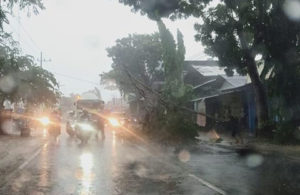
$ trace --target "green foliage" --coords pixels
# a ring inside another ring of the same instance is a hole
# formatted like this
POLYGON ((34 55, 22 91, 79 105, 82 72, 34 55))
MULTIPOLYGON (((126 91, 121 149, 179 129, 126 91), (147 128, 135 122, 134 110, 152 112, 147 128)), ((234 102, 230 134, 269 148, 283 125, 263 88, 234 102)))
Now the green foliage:
POLYGON ((26 56, 22 55, 18 47, 17 48, 17 43, 12 40, 10 36, 4 33, 1 37, 6 40, 6 45, 1 45, 0 48, 0 98, 2 103, 4 99, 8 99, 12 101, 12 102, 22 100, 30 104, 38 105, 42 103, 47 104, 52 104, 56 103, 59 93, 58 88, 58 84, 53 74, 42 68, 35 65, 34 60, 31 56, 26 56))
POLYGON ((4 99, 7 99, 13 102, 22 100, 28 105, 32 105, 34 106, 43 103, 47 105, 52 105, 56 103, 59 96, 58 84, 53 74, 35 65, 34 60, 31 56, 25 56, 21 54, 18 43, 13 40, 9 34, 3 31, 3 23, 9 23, 7 16, 9 14, 13 14, 13 7, 18 6, 20 10, 27 8, 30 15, 30 12, 37 14, 39 9, 44 9, 44 7, 41 0, 2 0, 0 3, 0 79, 0 108, 2 108, 4 99))
POLYGON ((290 122, 282 122, 278 124, 277 124, 274 135, 274 139, 275 143, 282 144, 299 144, 300 142, 299 129, 297 129, 297 126, 289 121, 290 122))
POLYGON ((134 12, 139 12, 144 15, 145 13, 150 18, 155 20, 159 20, 162 17, 169 17, 174 19, 175 18, 185 17, 189 15, 192 15, 198 17, 200 16, 200 14, 206 5, 212 1, 213 0, 194 0, 190 1, 184 0, 119 0, 119 2, 132 7, 134 12))
POLYGON ((140 35, 134 34, 116 41, 116 45, 112 47, 107 49, 108 56, 112 58, 113 62, 112 67, 112 71, 102 74, 102 82, 109 81, 115 81, 120 90, 121 91, 126 94, 131 93, 137 93, 136 88, 132 85, 132 81, 126 73, 127 71, 132 74, 135 78, 139 80, 148 86, 152 86, 153 82, 157 81, 161 81, 163 78, 163 71, 161 67, 162 57, 162 52, 159 36, 157 33, 149 35, 140 35))
POLYGON ((134 93, 137 98, 144 97, 144 106, 149 104, 144 122, 144 129, 147 129, 150 134, 158 137, 164 140, 170 139, 177 140, 194 139, 197 133, 197 127, 193 122, 190 113, 183 112, 181 108, 191 99, 192 93, 192 88, 188 86, 184 86, 182 78, 182 73, 185 53, 185 49, 182 35, 178 30, 177 37, 177 44, 170 32, 160 20, 158 23, 160 34, 144 35, 130 35, 117 41, 115 46, 107 49, 108 55, 113 61, 112 70, 101 75, 101 80, 103 84, 108 84, 114 81, 120 90, 125 94, 134 93), (145 85, 154 91, 153 85, 156 82, 164 83, 163 89, 156 93, 145 90, 145 85), (133 78, 128 75, 129 72, 133 78), (147 96, 146 92, 150 93, 147 96))
MULTIPOLYGON (((299 21, 288 17, 289 11, 284 10, 289 1, 279 0, 223 0, 219 1, 205 0, 195 0, 191 1, 181 0, 155 0, 151 1, 143 0, 120 0, 120 2, 132 7, 134 11, 139 11, 143 14, 147 14, 152 19, 158 20, 162 17, 168 17, 172 19, 193 16, 201 19, 201 23, 194 25, 197 32, 195 37, 197 41, 201 41, 204 46, 205 44, 207 54, 218 58, 221 66, 225 67, 228 75, 232 75, 235 68, 242 75, 249 73, 249 63, 254 71, 257 72, 257 67, 263 65, 263 70, 260 79, 254 74, 249 74, 254 85, 264 80, 268 72, 272 71, 271 78, 265 82, 268 94, 276 104, 271 104, 271 109, 275 115, 279 113, 282 117, 288 119, 298 114, 297 109, 292 108, 299 108, 299 103, 300 92, 297 90, 300 83, 299 78, 299 69, 300 64, 299 57, 299 39, 300 25, 299 21), (254 61, 256 55, 262 55, 262 59, 260 63, 254 61)), ((260 86, 256 91, 256 98, 264 96, 260 86)), ((262 104, 267 114, 267 104, 259 101, 258 104, 262 104)))
POLYGON ((183 39, 183 35, 178 29, 177 31, 177 53, 176 57, 177 55, 177 60, 178 64, 180 64, 179 70, 178 70, 182 75, 184 60, 185 60, 185 56, 186 52, 184 43, 183 39))
POLYGON ((182 143, 188 140, 194 140, 194 139, 197 135, 198 130, 199 130, 198 126, 194 123, 191 117, 191 114, 179 110, 168 113, 160 113, 160 115, 153 115, 154 119, 152 119, 152 123, 147 126, 147 129, 149 129, 150 134, 155 136, 156 137, 161 140, 177 143, 182 143))
POLYGON ((157 22, 160 34, 163 51, 163 62, 165 78, 165 82, 164 86, 166 94, 170 95, 169 99, 176 98, 183 96, 185 91, 183 82, 183 78, 182 74, 184 62, 185 53, 185 49, 182 35, 180 31, 177 32, 177 46, 172 34, 166 27, 161 20, 157 22))
POLYGON ((183 68, 185 56, 185 48, 182 34, 178 29, 177 34, 177 45, 173 37, 173 36, 160 19, 158 22, 157 22, 160 34, 163 51, 163 62, 165 77, 164 89, 162 93, 163 98, 165 101, 166 105, 164 114, 160 116, 162 120, 158 120, 161 128, 166 130, 165 134, 166 138, 170 138, 172 140, 180 141, 195 138, 197 133, 197 126, 195 125, 190 112, 187 112, 182 109, 192 97, 192 88, 189 86, 185 86, 183 82, 183 68))
POLYGON ((197 135, 199 128, 195 123, 192 117, 193 115, 189 112, 185 111, 180 108, 181 106, 185 106, 187 102, 190 98, 191 92, 183 98, 177 99, 173 99, 173 102, 167 105, 162 105, 160 104, 153 108, 148 114, 145 121, 144 128, 148 133, 148 134, 153 136, 161 141, 172 143, 180 143, 188 141, 193 141, 197 135))
POLYGON ((43 103, 44 104, 49 106, 53 105, 57 103, 57 99, 60 95, 60 94, 58 90, 58 84, 53 74, 46 70, 40 67, 36 66, 33 65, 28 68, 28 70, 22 71, 18 73, 16 79, 20 79, 21 83, 18 83, 15 93, 17 93, 19 97, 26 100, 30 105, 38 105, 43 103))
POLYGON ((32 11, 34 14, 38 14, 40 9, 44 9, 43 0, 4 0, 0 1, 0 27, 1 31, 3 28, 3 24, 4 22, 9 23, 9 22, 7 19, 7 14, 11 14, 13 12, 13 8, 16 6, 18 6, 20 10, 22 10, 26 8, 28 9, 28 13, 29 15, 32 11))

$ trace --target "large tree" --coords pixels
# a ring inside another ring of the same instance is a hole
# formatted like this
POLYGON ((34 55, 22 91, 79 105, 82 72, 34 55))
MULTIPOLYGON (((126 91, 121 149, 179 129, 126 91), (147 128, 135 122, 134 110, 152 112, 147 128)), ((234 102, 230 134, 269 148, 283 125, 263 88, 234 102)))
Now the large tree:
POLYGON ((165 91, 172 96, 171 98, 175 97, 175 98, 184 96, 184 92, 183 75, 182 77, 183 71, 183 67, 185 56, 185 48, 183 40, 183 35, 178 29, 177 34, 177 46, 172 34, 166 27, 164 23, 160 19, 157 23, 160 34, 160 36, 162 47, 162 55, 164 71, 165 79, 165 91))
POLYGON ((132 84, 137 82, 132 79, 135 79, 143 83, 143 84, 151 87, 155 81, 163 81, 162 54, 162 47, 161 47, 159 35, 157 33, 149 35, 142 35, 134 34, 116 41, 116 45, 112 47, 107 49, 108 56, 112 58, 113 62, 111 71, 101 75, 102 79, 102 82, 115 81, 121 92, 126 94, 133 93, 138 94, 136 95, 140 96, 144 94, 136 88, 138 87, 132 84))
POLYGON ((141 11, 142 14, 146 14, 153 19, 158 19, 161 17, 169 17, 173 19, 183 17, 193 16, 201 19, 200 23, 194 26, 197 32, 196 40, 202 42, 206 47, 206 52, 211 55, 218 57, 221 66, 226 67, 227 73, 231 75, 234 68, 240 73, 249 75, 253 84, 257 102, 257 111, 260 130, 266 125, 269 118, 267 95, 263 81, 264 77, 260 77, 258 70, 259 63, 255 60, 255 56, 262 55, 262 63, 265 67, 261 74, 265 76, 270 70, 274 70, 274 83, 277 79, 277 86, 280 86, 278 82, 284 78, 282 86, 289 85, 288 74, 292 73, 292 65, 298 62, 294 60, 289 62, 290 56, 293 56, 293 59, 297 59, 299 55, 299 20, 289 16, 289 5, 286 4, 292 1, 276 0, 247 0, 243 1, 237 0, 222 0, 218 1, 206 0, 154 0, 150 1, 144 0, 120 0, 120 2, 133 7, 135 11, 141 11), (289 70, 284 68, 289 66, 289 70))
MULTIPOLYGON (((2 107, 4 99, 8 99, 12 101, 16 101, 23 100, 31 104, 38 104, 43 103, 48 104, 52 104, 56 103, 57 98, 59 94, 58 87, 58 83, 55 78, 53 74, 46 70, 36 65, 34 61, 33 57, 26 55, 22 55, 18 47, 14 46, 17 44, 12 40, 10 40, 8 45, 2 46, 0 44, 0 100, 1 98, 0 104, 2 107)), ((6 38, 9 40, 9 37, 6 38)))
MULTIPOLYGON (((52 106, 57 103, 57 100, 60 94, 58 87, 58 83, 55 78, 53 74, 46 70, 36 65, 34 61, 33 57, 26 55, 22 55, 19 48, 15 45, 18 45, 11 39, 9 35, 3 35, 2 38, 5 37, 4 45, 0 45, 0 109, 2 108, 4 100, 9 100, 12 102, 17 102, 21 101, 26 103, 27 108, 34 108, 41 104, 52 106)), ((0 127, 0 134, 3 133, 0 127)))
POLYGON ((179 30, 177 33, 177 42, 174 38, 163 22, 160 19, 157 23, 159 32, 151 35, 132 35, 116 41, 116 45, 108 49, 108 56, 112 58, 113 62, 111 71, 107 73, 102 74, 102 82, 109 85, 114 80, 121 91, 126 94, 134 93, 138 100, 143 99, 143 105, 146 110, 143 128, 152 135, 158 135, 157 132, 159 132, 159 139, 166 139, 171 138, 176 140, 189 139, 195 138, 197 132, 195 127, 191 120, 191 115, 181 108, 191 97, 191 91, 189 87, 184 86, 183 81, 183 68, 185 52, 185 48, 183 40, 183 36, 179 30))
POLYGON ((42 1, 44 0, 1 0, 0 3, 0 29, 2 30, 4 22, 9 23, 8 18, 7 20, 7 15, 13 13, 13 8, 16 7, 17 7, 22 10, 26 8, 28 9, 28 13, 29 15, 32 11, 35 15, 36 14, 38 13, 40 9, 44 9, 44 7, 42 1))

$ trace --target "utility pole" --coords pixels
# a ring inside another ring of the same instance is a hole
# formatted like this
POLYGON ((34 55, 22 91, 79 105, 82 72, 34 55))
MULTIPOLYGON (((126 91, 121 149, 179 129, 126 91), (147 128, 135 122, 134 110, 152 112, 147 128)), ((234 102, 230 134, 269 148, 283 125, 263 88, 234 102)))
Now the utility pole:
POLYGON ((39 58, 40 62, 40 66, 42 69, 43 65, 43 62, 51 62, 51 59, 47 59, 43 58, 43 54, 41 51, 40 56, 40 60, 39 58))
POLYGON ((42 51, 40 54, 40 67, 42 67, 43 58, 42 51))

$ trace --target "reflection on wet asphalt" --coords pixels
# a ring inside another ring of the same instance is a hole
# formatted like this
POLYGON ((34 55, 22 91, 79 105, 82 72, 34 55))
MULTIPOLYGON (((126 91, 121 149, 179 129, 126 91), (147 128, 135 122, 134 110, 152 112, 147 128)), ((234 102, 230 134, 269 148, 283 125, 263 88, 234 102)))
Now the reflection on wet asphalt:
POLYGON ((62 135, 60 140, 56 144, 53 140, 49 140, 43 147, 41 152, 38 157, 31 162, 28 166, 15 176, 15 177, 2 192, 9 194, 93 194, 114 194, 113 177, 118 172, 116 155, 117 151, 117 147, 121 147, 114 134, 109 134, 104 142, 92 139, 87 145, 80 145, 78 141, 71 139, 66 135, 62 135))
POLYGON ((43 146, 39 155, 22 170, 17 173, 1 190, 0 194, 27 194, 31 195, 40 194, 77 194, 81 195, 96 194, 111 194, 115 195, 128 194, 189 194, 194 195, 198 194, 211 195, 218 194, 214 190, 200 182, 195 177, 200 178, 223 190, 228 194, 241 194, 245 195, 268 194, 276 195, 283 194, 299 194, 300 172, 299 162, 290 160, 279 156, 263 155, 252 153, 240 155, 236 151, 207 145, 203 145, 193 148, 185 147, 176 155, 168 149, 164 151, 143 143, 121 139, 112 131, 107 131, 106 141, 90 140, 88 144, 82 146, 75 140, 70 138, 66 135, 62 135, 58 143, 48 140, 43 146), (194 177, 188 177, 191 173, 194 177))
POLYGON ((22 170, 2 189, 1 194, 77 194, 83 195, 94 194, 169 194, 172 192, 179 192, 177 186, 180 177, 175 172, 170 170, 167 164, 163 165, 155 156, 136 144, 117 137, 115 133, 108 131, 105 141, 98 141, 93 138, 85 145, 80 145, 78 141, 70 138, 66 135, 62 135, 58 142, 49 139, 42 149, 39 155, 22 170))
POLYGON ((104 142, 97 142, 93 139, 86 145, 81 145, 73 140, 68 138, 61 140, 60 145, 54 146, 51 151, 53 152, 55 157, 52 171, 53 185, 51 191, 54 194, 68 194, 72 193, 79 194, 114 194, 113 177, 117 171, 116 164, 116 160, 114 155, 116 152, 116 143, 112 140, 117 138, 111 134, 109 134, 104 142))
POLYGON ((248 153, 242 153, 232 150, 204 145, 198 148, 200 148, 190 153, 191 157, 190 161, 187 163, 191 172, 198 176, 203 176, 209 181, 217 185, 229 194, 238 195, 242 194, 245 195, 291 195, 296 195, 300 194, 300 161, 296 161, 280 155, 272 154, 264 155, 251 151, 248 153))

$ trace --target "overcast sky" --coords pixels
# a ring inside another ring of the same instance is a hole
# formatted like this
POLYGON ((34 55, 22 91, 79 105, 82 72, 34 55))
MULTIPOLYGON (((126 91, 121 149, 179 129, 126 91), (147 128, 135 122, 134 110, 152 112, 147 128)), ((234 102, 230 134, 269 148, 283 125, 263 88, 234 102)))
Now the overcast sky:
MULTIPOLYGON (((10 18, 10 23, 5 29, 13 32, 15 39, 19 40, 24 53, 32 55, 38 58, 41 50, 46 60, 51 58, 51 62, 44 62, 43 67, 55 74, 61 86, 62 92, 66 95, 83 92, 98 86, 101 90, 102 96, 105 101, 117 96, 119 93, 104 90, 99 85, 99 74, 106 71, 110 70, 111 59, 107 57, 106 48, 114 45, 115 40, 126 36, 132 33, 152 33, 157 31, 156 23, 146 17, 131 12, 130 8, 118 3, 119 0, 44 0, 44 4, 47 9, 41 11, 39 15, 32 15, 28 17, 26 12, 15 13, 15 17, 10 18), (18 23, 18 14, 21 17, 18 23)), ((183 34, 187 52, 186 59, 206 59, 201 44, 194 41, 194 36, 195 32, 193 26, 195 19, 191 19, 173 22, 165 20, 167 26, 175 35, 177 28, 181 30, 183 34)))

